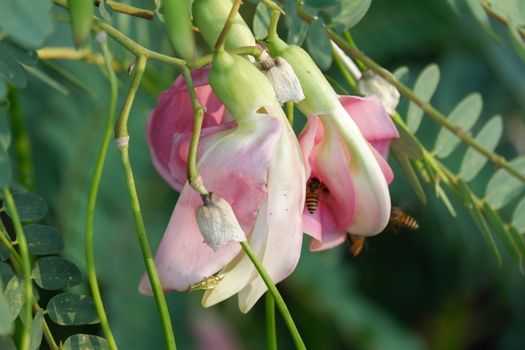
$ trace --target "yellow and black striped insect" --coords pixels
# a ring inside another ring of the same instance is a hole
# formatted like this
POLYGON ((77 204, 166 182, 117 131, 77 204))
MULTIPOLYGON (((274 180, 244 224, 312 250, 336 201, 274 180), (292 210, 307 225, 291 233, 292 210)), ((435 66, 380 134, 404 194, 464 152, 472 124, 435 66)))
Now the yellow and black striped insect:
POLYGON ((322 194, 321 190, 322 192, 328 192, 328 188, 316 177, 311 177, 307 182, 306 186, 306 190, 305 205, 309 213, 312 214, 317 210, 318 204, 322 194))
POLYGON ((415 218, 407 214, 397 207, 391 207, 390 223, 396 231, 402 228, 406 228, 411 230, 415 230, 419 229, 419 225, 415 218))
POLYGON ((364 247, 365 243, 365 237, 363 236, 350 234, 349 236, 350 240, 350 252, 352 256, 357 257, 362 251, 364 247))

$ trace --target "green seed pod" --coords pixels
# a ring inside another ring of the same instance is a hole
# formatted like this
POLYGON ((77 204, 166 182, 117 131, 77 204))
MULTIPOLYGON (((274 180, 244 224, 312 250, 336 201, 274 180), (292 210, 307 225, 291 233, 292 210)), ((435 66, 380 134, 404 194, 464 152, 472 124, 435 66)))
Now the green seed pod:
POLYGON ((320 70, 306 51, 298 46, 287 44, 279 38, 274 38, 269 43, 270 54, 274 57, 281 56, 291 65, 300 82, 305 98, 303 101, 298 104, 298 108, 305 114, 321 114, 333 110, 338 104, 337 95, 320 70))
MULTIPOLYGON (((195 0, 192 9, 194 21, 205 41, 213 48, 221 32, 232 7, 232 2, 229 0, 195 0)), ((245 46, 255 46, 255 39, 250 29, 238 13, 234 20, 233 24, 228 33, 225 44, 225 48, 228 49, 245 46)))
POLYGON ((190 4, 189 0, 163 0, 162 3, 167 36, 172 46, 179 55, 184 59, 194 59, 196 48, 194 36, 192 30, 192 25, 190 15, 190 4))
POLYGON ((71 19, 71 23, 72 31, 74 42, 77 48, 80 46, 90 32, 92 22, 94 13, 94 4, 92 0, 69 0, 69 5, 68 9, 71 19))
POLYGON ((215 54, 210 73, 208 79, 211 86, 216 94, 237 121, 252 116, 259 108, 274 105, 277 101, 273 87, 263 73, 242 57, 230 54, 224 51, 220 51, 215 54))

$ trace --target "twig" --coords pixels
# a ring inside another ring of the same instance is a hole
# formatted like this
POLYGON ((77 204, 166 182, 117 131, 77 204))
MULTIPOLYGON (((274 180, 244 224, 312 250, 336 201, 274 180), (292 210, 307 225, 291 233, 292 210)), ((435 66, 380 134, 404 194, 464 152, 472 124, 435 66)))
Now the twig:
POLYGON ((157 307, 161 320, 167 349, 176 350, 176 344, 169 312, 153 257, 151 251, 140 207, 140 204, 128 152, 129 146, 128 147, 129 135, 127 129, 127 123, 130 111, 145 70, 147 61, 147 56, 138 56, 134 69, 133 79, 128 91, 127 95, 120 113, 119 119, 115 128, 115 137, 121 156, 121 160, 125 175, 136 232, 148 277, 151 284, 157 307))
MULTIPOLYGON (((95 169, 92 177, 86 212, 85 231, 85 254, 88 278, 95 306, 106 338, 110 349, 117 350, 117 345, 112 333, 104 307, 97 279, 94 259, 93 238, 94 234, 93 232, 94 218, 97 196, 110 140, 112 128, 116 112, 117 92, 117 82, 116 77, 111 65, 112 59, 107 44, 107 40, 104 38, 98 39, 105 61, 110 84, 110 101, 103 141, 98 156, 95 169)), ((98 35, 105 34, 101 31, 98 35)))
MULTIPOLYGON (((487 14, 488 15, 504 26, 508 27, 509 25, 507 19, 493 9, 490 5, 490 1, 484 0, 480 0, 480 2, 484 10, 487 14)), ((517 30, 524 41, 525 39, 525 28, 521 26, 518 26, 517 30)))
POLYGON ((20 346, 20 350, 28 350, 30 346, 31 331, 32 325, 32 315, 31 302, 33 299, 33 288, 31 276, 31 265, 27 242, 14 200, 10 190, 6 187, 3 191, 4 195, 4 199, 7 206, 8 213, 13 223, 19 247, 24 286, 24 304, 23 309, 25 321, 23 323, 23 330, 21 335, 20 346))
MULTIPOLYGON (((430 104, 422 100, 410 89, 400 82, 392 75, 378 64, 359 50, 353 47, 344 39, 331 30, 328 29, 329 36, 343 51, 364 64, 398 89, 398 91, 418 106, 428 115, 438 123, 447 129, 457 137, 464 143, 468 145, 490 160, 496 167, 504 169, 513 176, 523 182, 525 182, 525 174, 520 173, 501 156, 485 148, 474 140, 465 130, 450 123, 447 118, 430 104)), ((308 22, 312 22, 313 18, 302 10, 298 8, 298 15, 304 20, 308 22)))

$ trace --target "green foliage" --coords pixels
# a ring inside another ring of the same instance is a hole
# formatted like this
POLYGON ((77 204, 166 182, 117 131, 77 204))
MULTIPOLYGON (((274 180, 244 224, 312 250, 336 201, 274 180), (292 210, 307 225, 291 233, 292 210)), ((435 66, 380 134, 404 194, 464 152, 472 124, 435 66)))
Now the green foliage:
MULTIPOLYGON (((451 113, 449 114, 448 119, 450 123, 466 132, 468 132, 474 125, 480 116, 482 109, 482 99, 479 93, 472 93, 459 102, 451 113)), ((435 145, 434 151, 438 157, 445 158, 449 156, 459 144, 460 140, 456 136, 446 129, 442 128, 439 132, 435 145)))
MULTIPOLYGON (((475 138, 475 141, 492 152, 496 147, 501 137, 503 130, 503 124, 501 116, 494 116, 488 121, 478 133, 475 138)), ((472 148, 469 148, 465 154, 461 163, 460 174, 463 179, 468 182, 474 179, 488 161, 488 159, 472 148)))
MULTIPOLYGON (((18 192, 13 194, 13 196, 20 219, 22 222, 35 221, 42 219, 47 213, 48 208, 46 203, 43 198, 42 198, 36 194, 29 192, 18 192)), ((6 205, 4 202, 4 210, 6 205)))
POLYGON ((14 326, 13 328, 13 323, 10 316, 11 312, 9 302, 6 297, 4 292, 4 288, 2 280, 0 278, 0 337, 9 335, 13 332, 14 326))
POLYGON ((51 256, 38 259, 33 266, 33 277, 37 285, 42 288, 48 290, 57 290, 71 287, 81 283, 81 273, 77 266, 68 260, 57 257, 51 256))
POLYGON ((25 74, 20 64, 30 65, 34 65, 36 60, 34 51, 22 47, 8 39, 0 40, 0 102, 5 98, 7 91, 6 83, 19 88, 25 87, 27 82, 25 74))
POLYGON ((515 211, 514 212, 512 220, 512 224, 520 233, 524 233, 525 231, 525 196, 519 203, 516 207, 515 211))
MULTIPOLYGON (((36 1, 30 0, 19 0, 15 1, 4 1, 0 2, 0 28, 9 37, 21 45, 30 48, 35 48, 41 46, 46 38, 51 32, 53 28, 53 24, 50 11, 52 0, 40 0, 36 1)), ((0 57, 4 56, 0 53, 0 57)))
POLYGON ((266 38, 268 34, 268 27, 270 22, 271 16, 271 11, 262 1, 257 5, 255 14, 253 20, 253 31, 255 38, 261 40, 266 38))
POLYGON ((21 310, 24 303, 24 289, 23 282, 21 277, 15 274, 9 281, 4 291, 4 296, 8 303, 10 312, 9 314, 10 316, 9 320, 12 322, 17 318, 21 310))
POLYGON ((55 323, 66 326, 79 325, 95 324, 99 322, 98 316, 92 299, 85 295, 78 295, 70 293, 62 293, 53 297, 49 302, 46 309, 49 316, 55 323))
POLYGON ((106 340, 100 337, 84 334, 76 334, 71 336, 64 342, 63 349, 66 350, 82 350, 86 349, 97 350, 105 350, 109 349, 108 345, 106 340))
POLYGON ((42 341, 43 333, 43 323, 42 325, 43 317, 43 310, 39 309, 36 313, 33 320, 32 325, 30 341, 30 350, 36 350, 40 349, 40 345, 42 341))
MULTIPOLYGON (((485 194, 485 199, 496 209, 500 209, 521 194, 525 188, 525 184, 514 177, 503 169, 499 169, 496 173, 490 180, 487 186, 485 194)), ((525 157, 518 157, 509 163, 521 173, 525 173, 525 157)))
MULTIPOLYGON (((440 72, 438 66, 433 64, 426 67, 417 78, 413 91, 422 101, 427 102, 431 99, 438 85, 440 77, 440 72)), ((411 101, 407 113, 407 125, 409 130, 413 133, 415 133, 419 127, 423 116, 423 111, 415 103, 411 101)))
POLYGON ((332 50, 329 39, 327 31, 324 24, 322 20, 316 19, 311 23, 309 27, 308 32, 306 39, 306 43, 308 47, 308 50, 314 61, 318 65, 320 69, 324 70, 328 69, 331 65, 332 61, 332 50))
POLYGON ((64 242, 60 233, 54 228, 50 226, 32 224, 24 226, 24 230, 30 254, 37 255, 48 255, 60 253, 64 247, 64 242))

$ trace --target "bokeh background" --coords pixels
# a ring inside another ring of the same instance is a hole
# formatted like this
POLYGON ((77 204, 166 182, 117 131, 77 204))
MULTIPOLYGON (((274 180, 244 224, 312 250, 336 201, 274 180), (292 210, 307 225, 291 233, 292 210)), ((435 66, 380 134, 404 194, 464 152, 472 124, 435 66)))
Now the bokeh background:
MULTIPOLYGON (((418 231, 390 230, 368 241, 363 253, 357 258, 352 257, 346 244, 327 252, 308 253, 309 238, 305 237, 304 253, 294 274, 279 285, 306 343, 313 349, 522 349, 525 343, 525 278, 503 248, 503 266, 499 265, 459 201, 452 201, 459 215, 452 217, 430 187, 425 188, 429 201, 425 206, 418 200, 392 159, 391 164, 398 175, 391 187, 393 202, 417 219, 421 227, 418 231)), ((497 40, 479 26, 462 1, 374 0, 367 15, 352 31, 356 43, 362 50, 391 71, 403 65, 410 67, 409 85, 426 64, 434 62, 440 66, 442 78, 432 103, 446 114, 468 93, 479 90, 484 100, 483 114, 474 130, 478 130, 493 114, 500 113, 505 119, 505 135, 497 150, 508 159, 525 152, 525 65, 505 39, 497 40)), ((39 61, 37 67, 67 86, 67 96, 30 75, 27 89, 11 92, 11 98, 22 112, 30 132, 36 179, 35 191, 46 199, 51 208, 45 222, 61 229, 66 241, 65 254, 84 270, 83 227, 89 181, 102 137, 108 99, 108 86, 102 67, 84 61, 39 61), (82 84, 73 84, 58 73, 57 67, 77 77, 82 84)), ((137 285, 144 268, 132 221, 129 203, 116 147, 111 147, 105 168, 96 212, 95 241, 97 271, 111 326, 122 349, 159 349, 163 347, 162 332, 153 299, 139 295, 137 285)), ((152 167, 145 138, 146 121, 159 93, 168 88, 178 73, 168 66, 150 62, 130 118, 130 151, 144 216, 152 247, 156 249, 178 195, 165 184, 152 167)), ((179 349, 200 349, 204 339, 217 330, 230 338, 232 348, 265 349, 264 302, 260 301, 248 315, 239 314, 235 297, 205 311, 200 305, 201 292, 169 293, 168 299, 179 349)), ((145 46, 167 53, 172 51, 156 23, 113 13, 112 24, 145 46)), ((125 70, 134 57, 112 42, 112 50, 119 65, 120 104, 130 80, 125 70)), ((46 47, 72 46, 69 25, 60 19, 61 10, 56 10, 57 18, 54 34, 46 41, 46 47)), ((439 127, 426 118, 417 136, 426 146, 432 146, 439 127)), ((283 349, 293 348, 286 330, 278 317, 279 346, 283 349)), ((473 185, 480 192, 494 170, 489 164, 473 185)), ((460 147, 445 163, 456 171, 465 148, 460 147)), ((254 9, 253 2, 247 2, 242 10, 250 24, 254 9)), ((79 329, 58 327, 54 330, 62 337, 79 329)), ((152 8, 150 1, 129 1, 133 5, 152 8)), ((344 85, 336 69, 327 72, 344 85)), ((89 326, 84 332, 101 332, 97 326, 89 326)), ((406 113, 406 101, 402 101, 398 112, 406 113)), ((89 292, 86 282, 76 290, 89 292)))

